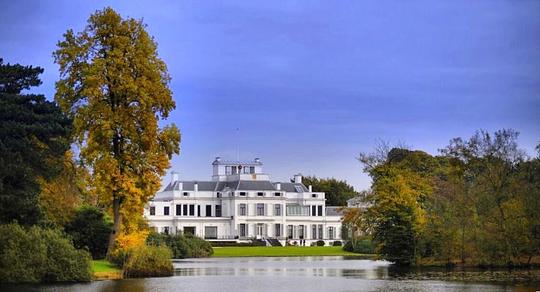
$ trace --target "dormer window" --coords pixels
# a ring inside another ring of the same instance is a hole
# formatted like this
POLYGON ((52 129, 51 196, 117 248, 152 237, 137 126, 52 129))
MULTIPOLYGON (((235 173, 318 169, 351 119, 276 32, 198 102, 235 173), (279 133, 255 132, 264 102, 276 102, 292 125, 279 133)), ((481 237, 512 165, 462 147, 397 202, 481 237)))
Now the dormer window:
POLYGON ((222 195, 219 191, 217 194, 218 199, 219 198, 223 197, 222 196, 222 195))
POLYGON ((239 195, 242 196, 246 196, 246 192, 240 192, 239 195))
POLYGON ((183 192, 183 196, 189 196, 189 192, 183 192))
POLYGON ((317 198, 317 194, 312 194, 312 198, 317 198))
POLYGON ((264 196, 264 192, 259 192, 258 191, 257 196, 261 197, 264 196))
POLYGON ((301 193, 304 191, 302 187, 303 186, 295 185, 295 188, 296 192, 301 193))
POLYGON ((282 195, 281 194, 280 192, 276 192, 275 191, 274 196, 278 197, 282 195))

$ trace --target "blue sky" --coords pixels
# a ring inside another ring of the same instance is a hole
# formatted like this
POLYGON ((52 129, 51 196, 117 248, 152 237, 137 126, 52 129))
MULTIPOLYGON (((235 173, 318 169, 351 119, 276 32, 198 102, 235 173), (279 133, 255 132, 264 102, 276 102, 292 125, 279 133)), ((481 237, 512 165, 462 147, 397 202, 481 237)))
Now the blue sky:
POLYGON ((14 1, 0 0, 0 55, 5 62, 37 65, 45 68, 42 86, 36 90, 52 99, 58 70, 51 57, 57 42, 68 28, 81 31, 90 13, 109 5, 126 17, 143 18, 158 44, 159 54, 167 64, 172 78, 171 86, 177 106, 169 121, 178 124, 182 133, 181 154, 173 158, 173 167, 183 179, 210 179, 213 157, 235 158, 238 144, 242 160, 260 157, 273 180, 287 180, 295 173, 344 179, 359 189, 368 188, 369 180, 356 158, 361 151, 370 151, 379 138, 393 143, 402 142, 435 155, 453 136, 469 137, 478 129, 514 128, 521 132, 519 143, 529 154, 540 141, 540 1, 230 1, 226 2, 210 1, 14 1))

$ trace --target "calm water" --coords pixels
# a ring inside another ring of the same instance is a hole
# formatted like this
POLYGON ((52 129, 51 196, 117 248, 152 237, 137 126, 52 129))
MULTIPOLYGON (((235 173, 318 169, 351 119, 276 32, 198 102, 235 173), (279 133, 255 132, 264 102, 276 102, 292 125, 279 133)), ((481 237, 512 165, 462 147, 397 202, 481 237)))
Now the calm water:
POLYGON ((534 291, 540 287, 528 286, 515 286, 511 284, 471 283, 437 281, 427 280, 400 280, 395 278, 387 262, 355 258, 333 257, 270 257, 268 258, 221 258, 178 260, 174 261, 175 271, 175 276, 164 278, 131 279, 111 281, 100 281, 84 284, 75 284, 28 286, 0 286, 0 290, 5 291, 139 291, 209 291, 216 292, 269 291, 273 292, 284 291, 304 292, 323 291, 333 292, 341 291, 345 292, 360 291, 534 291))

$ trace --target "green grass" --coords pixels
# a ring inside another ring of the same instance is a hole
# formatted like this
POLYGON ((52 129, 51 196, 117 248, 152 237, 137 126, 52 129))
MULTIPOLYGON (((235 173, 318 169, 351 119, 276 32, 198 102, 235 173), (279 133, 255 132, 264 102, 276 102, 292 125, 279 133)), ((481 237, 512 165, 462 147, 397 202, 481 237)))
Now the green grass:
POLYGON ((120 269, 113 264, 109 262, 106 260, 93 260, 92 263, 92 269, 94 273, 113 272, 121 272, 121 269, 120 269))
POLYGON ((283 256, 359 256, 360 254, 353 253, 345 251, 340 246, 306 247, 291 246, 281 247, 266 247, 214 247, 214 252, 213 257, 260 257, 283 256))

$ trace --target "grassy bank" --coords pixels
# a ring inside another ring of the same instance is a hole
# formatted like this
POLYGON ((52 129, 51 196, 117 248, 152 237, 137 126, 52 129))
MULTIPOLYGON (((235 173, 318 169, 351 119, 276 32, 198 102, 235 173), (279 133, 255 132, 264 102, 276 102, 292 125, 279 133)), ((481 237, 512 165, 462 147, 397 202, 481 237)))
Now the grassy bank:
POLYGON ((106 260, 93 260, 92 263, 92 268, 94 275, 95 279, 121 279, 122 277, 122 270, 106 260))
POLYGON ((253 257, 286 256, 359 256, 360 254, 348 252, 343 250, 342 247, 337 246, 321 247, 300 247, 296 246, 278 247, 266 247, 215 247, 213 257, 253 257))

